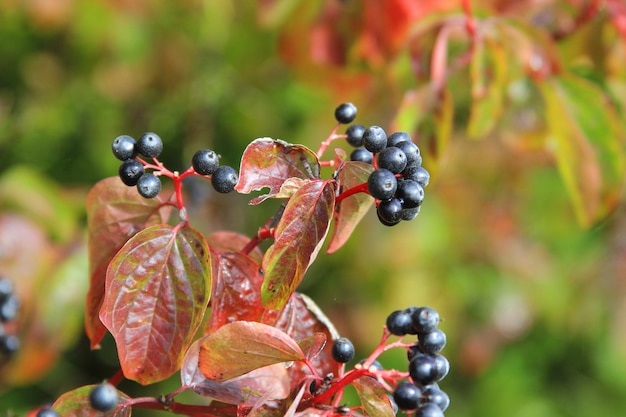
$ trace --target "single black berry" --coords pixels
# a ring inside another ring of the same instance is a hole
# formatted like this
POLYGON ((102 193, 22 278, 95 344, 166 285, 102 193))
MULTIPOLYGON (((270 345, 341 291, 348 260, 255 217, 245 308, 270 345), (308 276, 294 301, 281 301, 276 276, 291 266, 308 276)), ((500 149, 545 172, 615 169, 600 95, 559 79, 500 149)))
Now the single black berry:
POLYGON ((419 406, 414 415, 416 417, 444 417, 444 413, 436 404, 430 403, 426 403, 419 406))
POLYGON ((419 404, 422 394, 420 389, 415 385, 409 382, 403 381, 397 385, 393 392, 393 397, 395 402, 400 410, 413 410, 417 408, 419 404))
POLYGON ((439 353, 431 355, 435 362, 434 381, 435 382, 439 381, 446 377, 450 369, 450 365, 448 359, 439 353))
POLYGON ((386 133, 382 127, 376 126, 371 126, 366 128, 363 136, 363 146, 368 150, 373 153, 377 153, 381 151, 387 147, 387 137, 386 133))
POLYGON ((412 328, 413 324, 411 314, 407 314, 407 312, 400 310, 392 312, 387 318, 386 323, 387 328, 391 333, 395 335, 402 336, 408 334, 408 330, 412 328))
POLYGON ((400 223, 401 220, 394 221, 390 221, 382 217, 381 218, 380 211, 377 209, 376 211, 378 219, 381 224, 385 226, 391 227, 396 225, 400 223))
POLYGON ((138 153, 147 158, 154 158, 158 157, 161 153, 163 149, 163 143, 161 138, 156 134, 152 132, 147 132, 142 135, 137 141, 136 146, 135 146, 138 153))
POLYGON ((394 196, 397 189, 397 180, 394 174, 390 171, 386 169, 377 169, 370 174, 367 182, 369 194, 373 197, 380 200, 387 200, 394 196))
POLYGON ((440 352, 446 345, 446 334, 441 330, 436 328, 429 332, 423 333, 418 333, 418 339, 420 350, 425 353, 430 353, 432 354, 440 352))
POLYGON ((377 156, 378 169, 379 168, 387 169, 395 174, 399 174, 406 168, 407 164, 407 159, 406 155, 403 150, 397 147, 389 147, 382 150, 377 156))
POLYGON ((354 347, 352 343, 349 339, 345 338, 336 339, 332 347, 332 355, 335 360, 340 363, 345 363, 349 362, 353 359, 355 355, 355 351, 354 347))
POLYGON ((37 412, 36 417, 60 417, 60 416, 57 411, 53 410, 52 408, 47 407, 43 408, 42 408, 37 412))
POLYGON ((212 185, 215 190, 220 193, 228 193, 233 191, 238 181, 238 175, 237 171, 233 168, 229 166, 221 166, 212 174, 211 181, 212 185))
POLYGON ((412 180, 416 182, 425 188, 429 184, 430 176, 429 172, 424 168, 420 166, 409 166, 401 173, 404 179, 412 180))
POLYGON ((404 180, 398 182, 398 187, 395 195, 403 201, 402 208, 415 208, 421 205, 424 199, 424 190, 422 186, 416 182, 412 180, 404 180))
POLYGON ((356 117, 357 113, 357 109, 355 105, 351 103, 343 103, 338 106, 335 110, 334 114, 337 121, 342 124, 348 124, 352 122, 356 117))
POLYGON ((422 392, 422 397, 421 401, 424 403, 433 403, 439 407, 443 412, 448 408, 450 403, 450 399, 448 395, 438 387, 437 383, 426 386, 422 392))
POLYGON ((387 147, 393 147, 397 145, 399 143, 403 141, 410 141, 412 140, 409 134, 408 133, 399 131, 400 132, 394 132, 392 133, 388 136, 387 147))
POLYGON ((437 363, 433 356, 422 353, 418 353, 410 360, 408 368, 409 374, 414 383, 417 383, 421 385, 428 385, 437 382, 437 363))
POLYGON ((135 186, 140 177, 144 174, 144 168, 142 164, 138 161, 134 159, 127 159, 120 165, 119 172, 119 176, 124 184, 128 186, 135 186))
POLYGON ((403 208, 402 212, 401 217, 402 220, 407 221, 413 220, 419 214, 421 206, 417 206, 419 207, 411 208, 412 209, 403 208))
POLYGON ((11 334, 6 334, 1 336, 0 337, 0 353, 5 355, 10 356, 14 354, 19 350, 20 344, 19 338, 15 335, 11 334))
POLYGON ((119 399, 117 389, 112 385, 108 383, 104 383, 97 385, 90 391, 89 398, 90 405, 95 409, 99 411, 106 412, 113 410, 117 407, 119 399))
POLYGON ((207 149, 203 149, 197 151, 192 158, 192 165, 196 173, 203 175, 211 175, 218 169, 219 165, 219 157, 214 151, 207 149))
POLYGON ((134 158, 136 155, 136 143, 135 139, 127 135, 121 135, 114 139, 112 143, 112 151, 115 157, 123 162, 127 159, 134 158))
POLYGON ((1 301, 5 299, 10 295, 12 294, 13 290, 13 286, 12 282, 9 278, 5 277, 0 277, 0 301, 1 301))
POLYGON ((384 220, 384 225, 392 224, 396 224, 401 221, 401 216, 403 208, 401 200, 397 198, 391 198, 391 199, 382 201, 381 200, 377 208, 378 218, 384 220))
POLYGON ((20 304, 19 298, 12 294, 3 300, 0 304, 0 321, 3 322, 11 321, 17 317, 18 312, 20 304))
POLYGON ((358 147, 362 146, 363 142, 363 135, 365 131, 365 127, 360 124, 353 124, 346 129, 346 135, 347 135, 346 139, 349 144, 354 147, 358 147))
POLYGON ((407 166, 421 166, 422 162, 422 157, 419 148, 416 144, 409 140, 410 141, 403 141, 396 144, 395 146, 400 149, 405 153, 407 160, 407 166))
POLYGON ((139 193, 142 197, 150 199, 150 198, 154 198, 160 193, 162 186, 160 179, 152 173, 144 173, 139 179, 136 186, 139 193))
POLYGON ((426 333, 431 331, 435 329, 440 322, 440 318, 438 312, 431 308, 427 307, 421 307, 413 312, 412 317, 413 321, 413 325, 417 333, 426 333))
POLYGON ((373 155, 371 152, 366 149, 362 148, 357 148, 352 151, 350 155, 350 160, 353 161, 365 162, 366 163, 372 164, 373 160, 373 155))
MULTIPOLYGON (((374 360, 369 367, 368 370, 373 371, 380 371, 384 369, 384 368, 380 362, 375 360, 374 360)), ((358 362, 361 366, 362 365, 365 363, 365 359, 363 359, 358 362)))

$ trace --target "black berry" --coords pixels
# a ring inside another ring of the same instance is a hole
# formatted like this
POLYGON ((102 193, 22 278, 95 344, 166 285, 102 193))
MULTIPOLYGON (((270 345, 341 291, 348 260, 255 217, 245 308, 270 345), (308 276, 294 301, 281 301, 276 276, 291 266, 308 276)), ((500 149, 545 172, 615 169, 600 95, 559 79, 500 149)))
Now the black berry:
POLYGON ((378 169, 373 171, 368 178, 368 190, 371 196, 380 200, 387 200, 394 196, 397 189, 397 180, 395 176, 391 171, 384 169, 378 169))
POLYGON ((415 329, 418 334, 430 332, 436 328, 440 321, 439 314, 434 309, 427 307, 421 307, 413 312, 412 317, 413 321, 413 325, 415 329))
POLYGON ((136 143, 135 139, 127 135, 121 135, 114 139, 112 143, 112 151, 115 157, 120 160, 123 161, 127 159, 134 158, 136 155, 136 143))
POLYGON ((387 137, 386 133, 382 127, 376 126, 369 126, 365 131, 363 135, 363 146, 368 150, 373 153, 377 153, 381 151, 387 147, 387 137))
POLYGON ((378 206, 377 211, 378 217, 383 221, 385 225, 392 224, 396 224, 401 221, 401 217, 403 208, 401 200, 397 198, 390 198, 392 199, 381 201, 378 206))
POLYGON ((351 103, 343 103, 338 106, 335 110, 335 117, 338 122, 342 124, 348 124, 352 122, 356 118, 357 112, 357 108, 351 103))
POLYGON ((404 179, 413 180, 419 184, 423 187, 425 187, 429 184, 430 176, 429 172, 421 166, 408 166, 402 173, 404 179))
MULTIPOLYGON (((384 369, 384 368, 381 363, 375 360, 374 360, 369 367, 368 370, 373 371, 380 371, 384 369)), ((362 365, 365 363, 365 359, 361 359, 363 360, 359 361, 359 364, 362 365)))
POLYGON ((1 277, 0 280, 0 301, 6 298, 13 293, 13 286, 12 282, 9 278, 5 277, 1 277))
POLYGON ((340 363, 345 363, 349 362, 353 359, 355 355, 355 351, 354 347, 352 343, 349 339, 345 338, 340 338, 334 341, 332 348, 332 355, 335 360, 340 363))
POLYGON ((418 407, 418 408, 415 412, 415 417, 444 417, 443 411, 436 405, 432 403, 427 403, 418 407))
POLYGON ((437 384, 432 384, 423 388, 422 395, 422 403, 433 403, 439 407, 443 412, 447 409, 450 403, 450 399, 448 395, 437 386, 437 384))
POLYGON ((421 166, 422 162, 422 157, 418 146, 414 143, 410 141, 403 141, 396 144, 395 146, 400 149, 405 153, 407 160, 407 166, 421 166))
POLYGON ((389 147, 382 150, 377 156, 378 167, 389 170, 395 174, 399 174, 406 168, 407 164, 407 159, 406 155, 403 150, 397 147, 389 147))
POLYGON ((212 185, 215 190, 220 193, 228 193, 233 191, 238 181, 238 175, 237 171, 233 168, 229 166, 221 166, 212 174, 211 181, 212 185))
POLYGON ((362 146, 363 142, 363 135, 365 131, 365 127, 359 124, 355 124, 348 127, 346 131, 346 135, 347 135, 346 139, 349 144, 354 147, 358 147, 362 146))
POLYGON ((353 161, 365 162, 366 163, 372 164, 373 160, 373 154, 369 151, 366 149, 362 148, 358 148, 354 150, 353 150, 350 155, 350 160, 353 161))
POLYGON ((47 407, 41 409, 37 412, 36 417, 60 417, 60 415, 56 411, 51 408, 47 407))
POLYGON ((402 181, 399 181, 397 190, 395 195, 399 198, 403 200, 402 208, 415 208, 421 205, 424 199, 424 190, 422 186, 416 182, 412 180, 406 180, 402 181))
POLYGON ((135 186, 140 177, 144 174, 144 168, 142 164, 138 161, 134 159, 127 159, 120 165, 119 172, 119 176, 124 184, 128 186, 135 186))
POLYGON ((404 336, 408 333, 408 329, 412 328, 412 319, 411 314, 408 314, 404 311, 398 310, 393 312, 387 317, 386 324, 387 328, 392 334, 400 336, 404 336))
POLYGON ((414 219, 419 214, 420 210, 420 206, 417 207, 408 209, 409 208, 403 208, 401 216, 401 219, 405 221, 409 221, 414 219))
POLYGON ((433 329, 432 331, 425 333, 418 333, 418 339, 420 350, 425 353, 430 353, 432 354, 440 352, 446 345, 446 334, 439 329, 433 329))
POLYGON ((107 383, 103 383, 95 386, 91 391, 89 395, 89 401, 91 406, 95 409, 99 411, 106 412, 110 411, 116 408, 118 404, 119 399, 117 389, 112 385, 107 383))
POLYGON ((440 354, 433 354, 432 357, 435 362, 435 370, 433 376, 435 382, 439 381, 446 377, 450 369, 450 365, 448 359, 444 356, 440 354))
POLYGON ((417 353, 409 363, 409 374, 414 383, 417 383, 421 385, 428 385, 438 381, 437 365, 435 360, 432 356, 421 353, 417 353))
POLYGON ((152 173, 144 173, 139 179, 137 183, 137 188, 140 195, 145 198, 154 198, 160 193, 162 186, 160 179, 152 173))
POLYGON ((147 158, 154 158, 158 157, 161 153, 163 149, 163 143, 161 138, 156 134, 152 132, 147 132, 142 135, 137 141, 136 146, 135 146, 138 153, 147 158))
POLYGON ((211 175, 218 169, 219 165, 219 157, 214 151, 207 149, 203 149, 197 151, 192 158, 192 165, 196 173, 203 175, 211 175))
POLYGON ((14 354, 19 350, 20 344, 19 338, 15 335, 4 335, 0 336, 0 353, 5 355, 10 356, 14 354))
POLYGON ((417 408, 419 404, 422 394, 420 389, 415 385, 409 382, 404 381, 397 385, 393 392, 393 397, 395 402, 400 410, 413 410, 417 408))
POLYGON ((5 322, 10 321, 16 318, 19 310, 20 302, 18 298, 15 295, 11 294, 3 300, 0 304, 0 321, 5 322))
POLYGON ((403 141, 410 141, 412 140, 409 134, 405 132, 392 132, 388 137, 387 143, 387 147, 393 147, 397 145, 399 143, 403 141))

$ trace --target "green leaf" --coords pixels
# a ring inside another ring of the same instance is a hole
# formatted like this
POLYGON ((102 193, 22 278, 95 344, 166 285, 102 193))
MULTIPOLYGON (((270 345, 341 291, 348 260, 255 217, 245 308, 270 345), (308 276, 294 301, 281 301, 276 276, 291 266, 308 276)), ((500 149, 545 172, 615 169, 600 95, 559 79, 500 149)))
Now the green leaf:
POLYGON ((298 344, 289 335, 278 329, 265 324, 253 322, 238 321, 223 326, 214 333, 208 336, 201 344, 199 356, 199 368, 207 378, 220 381, 226 380, 237 377, 259 368, 277 363, 304 360, 305 356, 298 344))
POLYGON ((119 400, 117 408, 109 412, 105 413, 96 410, 91 407, 89 400, 89 395, 91 391, 96 385, 86 385, 63 394, 53 403, 52 408, 63 417, 131 417, 132 408, 121 405, 130 399, 126 394, 118 390, 118 396, 119 400))
POLYGON ((624 173, 625 158, 623 149, 624 137, 624 128, 618 115, 607 96, 598 86, 587 80, 571 74, 565 74, 558 78, 552 78, 538 84, 546 105, 546 119, 548 126, 548 144, 552 146, 560 173, 572 202, 579 223, 584 227, 588 227, 603 219, 617 206, 624 173))
MULTIPOLYGON (((352 234, 354 230, 375 201, 368 193, 358 193, 344 199, 337 203, 333 214, 334 220, 334 228, 327 251, 327 253, 332 253, 342 247, 352 234)), ((338 169, 336 178, 340 194, 351 188, 367 182, 368 177, 374 169, 372 165, 367 163, 352 161, 348 161, 341 164, 338 169)))
POLYGON ((359 378, 352 383, 357 392, 357 394, 365 411, 368 416, 377 417, 394 417, 395 415, 390 399, 387 396, 386 391, 380 383, 375 379, 367 376, 359 378))
POLYGON ((266 308, 278 310, 283 307, 302 280, 307 269, 315 259, 327 234, 334 207, 335 195, 335 187, 332 181, 312 180, 300 188, 289 200, 275 231, 274 242, 265 253, 262 264, 265 274, 265 278, 262 289, 262 298, 263 304, 266 308))
POLYGON ((147 384, 163 380, 179 369, 184 353, 191 343, 194 335, 201 323, 210 295, 211 283, 209 249, 202 235, 188 226, 155 225, 138 233, 125 244, 112 261, 107 271, 105 295, 100 315, 102 321, 112 334, 116 341, 120 363, 125 376, 142 384, 147 384))
POLYGON ((115 255, 128 240, 139 231, 152 225, 165 223, 168 219, 171 208, 163 205, 164 201, 158 197, 154 199, 145 199, 138 194, 136 188, 126 186, 116 177, 110 177, 102 180, 93 186, 87 197, 88 244, 90 283, 86 301, 85 324, 86 333, 90 340, 92 349, 97 348, 106 331, 99 318, 99 314, 104 296, 106 273, 109 264, 115 255))

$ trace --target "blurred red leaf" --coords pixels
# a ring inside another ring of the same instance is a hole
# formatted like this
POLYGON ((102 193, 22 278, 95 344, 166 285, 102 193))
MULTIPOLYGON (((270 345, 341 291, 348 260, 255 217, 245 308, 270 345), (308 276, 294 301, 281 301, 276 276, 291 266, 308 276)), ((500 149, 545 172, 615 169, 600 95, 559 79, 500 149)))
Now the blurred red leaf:
POLYGON ((113 259, 107 271, 105 296, 100 314, 101 320, 113 335, 116 341, 121 366, 125 376, 142 384, 148 384, 162 380, 178 370, 184 354, 201 322, 209 300, 211 283, 209 249, 202 235, 188 226, 155 225, 140 232, 128 241, 113 259))
POLYGON ((293 145, 282 141, 269 138, 261 138, 255 140, 247 146, 242 156, 239 175, 239 181, 236 187, 237 191, 245 194, 268 187, 270 192, 251 200, 251 204, 257 204, 279 193, 284 182, 291 178, 297 178, 308 179, 319 178, 320 168, 317 157, 314 152, 301 145, 293 145))
MULTIPOLYGON (((207 236, 207 239, 209 246, 213 252, 237 252, 241 250, 250 242, 251 238, 247 236, 231 231, 218 231, 207 236)), ((257 245, 248 255, 249 258, 260 264, 263 254, 257 245)))
POLYGON ((107 267, 115 255, 129 238, 145 227, 166 222, 170 212, 170 206, 163 206, 164 201, 158 198, 152 199, 146 199, 140 196, 135 187, 128 187, 121 182, 118 177, 111 177, 102 180, 92 187, 87 197, 88 242, 89 254, 90 284, 86 301, 85 324, 86 333, 90 340, 92 349, 97 348, 106 331, 98 316, 104 296, 106 273, 107 267))
POLYGON ((214 333, 206 337, 201 344, 199 356, 199 367, 203 374, 208 378, 221 381, 237 377, 259 368, 277 363, 304 360, 305 356, 296 342, 286 333, 274 327, 262 323, 238 321, 224 325, 214 333))
POLYGON ((335 187, 333 181, 313 180, 301 187, 289 200, 275 231, 274 242, 266 252, 262 262, 265 278, 262 289, 262 297, 263 305, 267 308, 278 310, 283 307, 302 280, 307 269, 315 259, 327 234, 334 206, 335 194, 335 187))
MULTIPOLYGON (((61 416, 66 417, 131 417, 132 407, 119 407, 112 411, 105 413, 96 410, 91 407, 89 400, 89 395, 91 391, 96 385, 87 385, 67 392, 60 396, 51 407, 61 416)), ((130 399, 126 394, 118 390, 119 405, 130 399)))

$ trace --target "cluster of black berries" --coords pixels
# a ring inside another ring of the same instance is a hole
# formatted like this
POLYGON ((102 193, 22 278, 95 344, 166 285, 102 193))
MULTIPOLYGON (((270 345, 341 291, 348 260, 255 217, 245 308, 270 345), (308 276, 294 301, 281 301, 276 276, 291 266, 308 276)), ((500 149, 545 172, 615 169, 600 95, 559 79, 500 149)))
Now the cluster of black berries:
POLYGON ((387 317, 387 329, 393 334, 401 336, 409 334, 417 335, 417 342, 408 351, 409 364, 408 369, 411 382, 407 381, 402 382, 396 386, 393 395, 394 400, 401 410, 415 410, 415 417, 442 417, 450 402, 448 395, 440 389, 437 383, 448 374, 450 366, 448 360, 439 353, 444 347, 446 343, 446 334, 437 327, 440 320, 438 313, 430 307, 410 307, 404 310, 395 311, 387 317))
POLYGON ((192 164, 194 171, 198 174, 205 176, 211 176, 211 183, 214 189, 220 193, 229 193, 233 190, 238 181, 238 174, 236 170, 230 166, 224 165, 220 166, 219 161, 219 155, 212 150, 208 149, 200 149, 192 156, 192 164))
MULTIPOLYGON (((98 411, 106 413, 115 409, 118 405, 119 401, 119 397, 117 389, 112 385, 108 383, 103 383, 95 386, 90 391, 88 399, 91 407, 98 411)), ((60 417, 59 413, 50 407, 44 407, 39 410, 36 417, 60 417)))
POLYGON ((18 297, 13 292, 13 286, 11 281, 6 277, 0 277, 0 355, 10 356, 16 353, 19 348, 19 338, 14 334, 5 329, 5 324, 15 320, 19 311, 20 302, 18 297))
MULTIPOLYGON (((405 132, 394 132, 388 136, 383 128, 376 126, 365 127, 359 124, 353 124, 347 128, 346 133, 347 143, 356 148, 350 155, 351 160, 375 164, 376 170, 371 173, 367 183, 368 191, 377 201, 377 214, 381 223, 388 226, 393 226, 404 220, 413 220, 419 213, 420 207, 424 199, 424 188, 429 184, 430 176, 427 170, 422 167, 422 158, 419 147, 413 142, 409 134, 405 132)), ((349 123, 353 121, 356 115, 356 107, 349 102, 338 106, 335 112, 336 119, 341 123, 349 123)))
POLYGON ((122 135, 115 138, 112 144, 112 150, 115 157, 122 161, 119 170, 119 176, 124 184, 128 186, 136 186, 140 195, 146 198, 153 198, 157 196, 161 190, 162 186, 161 182, 158 176, 150 172, 145 172, 143 164, 135 158, 139 155, 148 158, 157 158, 161 153, 163 149, 163 143, 161 138, 156 134, 148 131, 137 140, 127 135, 122 135))

